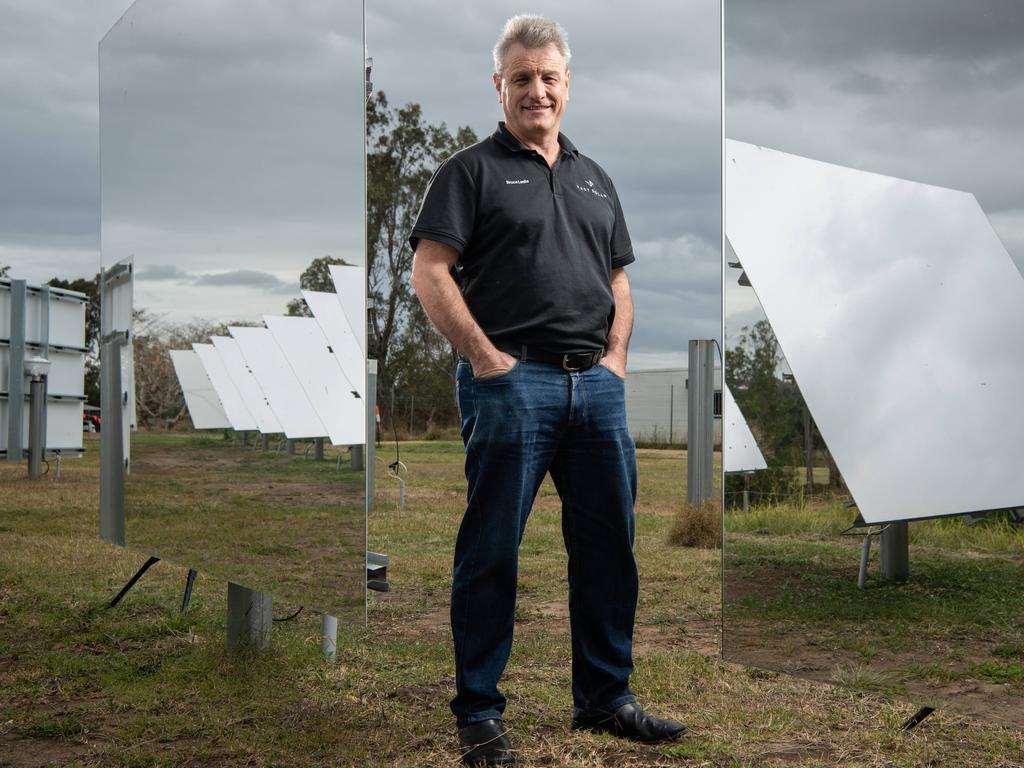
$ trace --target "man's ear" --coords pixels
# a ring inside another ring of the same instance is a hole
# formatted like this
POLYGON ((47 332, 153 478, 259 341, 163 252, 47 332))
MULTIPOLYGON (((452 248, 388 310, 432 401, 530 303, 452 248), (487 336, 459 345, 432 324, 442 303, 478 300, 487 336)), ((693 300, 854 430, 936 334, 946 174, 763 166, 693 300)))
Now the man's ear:
POLYGON ((501 89, 501 76, 497 73, 493 73, 492 78, 493 82, 499 98, 498 99, 500 104, 502 100, 501 89))

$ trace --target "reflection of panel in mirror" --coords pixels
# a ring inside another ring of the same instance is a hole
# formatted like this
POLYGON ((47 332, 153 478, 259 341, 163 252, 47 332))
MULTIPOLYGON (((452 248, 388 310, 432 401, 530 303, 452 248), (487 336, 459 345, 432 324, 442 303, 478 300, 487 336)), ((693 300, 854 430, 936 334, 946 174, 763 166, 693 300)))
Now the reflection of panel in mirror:
MULTIPOLYGON (((1010 586, 1024 580, 1024 532, 1005 513, 970 529, 955 514, 1024 506, 1023 451, 1016 437, 1024 430, 1024 413, 1016 406, 1018 383, 1024 375, 1024 282, 972 194, 819 162, 744 143, 726 141, 726 231, 821 435, 866 523, 913 520, 909 583, 877 590, 857 588, 861 537, 839 536, 855 516, 837 499, 760 507, 756 514, 727 510, 726 526, 723 648, 728 659, 858 686, 868 673, 876 687, 924 702, 1024 724, 1024 682, 1019 674, 1020 638, 1024 632, 1024 597, 1010 586)), ((898 550, 894 540, 882 533, 883 563, 898 550)), ((749 420, 763 424, 767 413, 747 412, 749 420)))
POLYGON ((284 430, 285 436, 289 439, 318 438, 327 436, 327 431, 280 347, 268 328, 230 327, 229 331, 238 344, 246 362, 266 396, 270 406, 284 430))
POLYGON ((359 342, 349 326, 337 294, 303 290, 302 295, 328 341, 342 369, 347 383, 362 397, 365 390, 365 368, 359 342))
MULTIPOLYGON (((361 444, 365 442, 366 413, 363 403, 346 379, 341 366, 316 320, 302 317, 264 316, 264 322, 287 359, 297 379, 328 433, 332 444, 342 446, 361 444)), ((363 365, 362 356, 353 361, 358 365, 363 365)))
POLYGON ((230 427, 236 431, 244 431, 257 430, 257 422, 245 405, 237 388, 231 380, 223 361, 213 344, 193 343, 193 349, 198 356, 230 423, 230 427))
POLYGON ((231 423, 198 355, 193 350, 170 350, 170 356, 194 429, 224 429, 232 427, 231 423))
MULTIPOLYGON (((365 101, 362 3, 358 2, 227 2, 138 0, 109 32, 100 45, 102 252, 106 265, 133 254, 140 431, 132 435, 133 465, 126 487, 127 545, 247 586, 349 618, 364 616, 365 530, 363 474, 329 461, 302 461, 288 454, 245 447, 236 435, 168 430, 181 406, 165 388, 174 381, 166 338, 206 344, 226 326, 256 325, 263 314, 282 313, 299 297, 299 276, 318 258, 344 259, 357 277, 365 273, 363 124, 365 101)), ((229 379, 236 393, 230 423, 242 428, 258 427, 264 435, 282 431, 232 341, 212 340, 225 370, 209 373, 215 390, 229 379)))
POLYGON ((265 395, 248 365, 235 339, 227 336, 212 336, 211 340, 232 382, 236 387, 247 410, 253 415, 260 433, 265 435, 282 433, 283 429, 270 407, 265 395))
POLYGON ((815 420, 867 523, 929 517, 1024 506, 1024 453, 1016 436, 1024 432, 1024 410, 1014 407, 1024 368, 1024 282, 972 194, 840 167, 730 140, 727 144, 727 235, 762 305, 815 420))
POLYGON ((748 472, 766 469, 767 465, 752 433, 727 384, 723 382, 722 395, 723 471, 727 473, 738 472, 748 472))

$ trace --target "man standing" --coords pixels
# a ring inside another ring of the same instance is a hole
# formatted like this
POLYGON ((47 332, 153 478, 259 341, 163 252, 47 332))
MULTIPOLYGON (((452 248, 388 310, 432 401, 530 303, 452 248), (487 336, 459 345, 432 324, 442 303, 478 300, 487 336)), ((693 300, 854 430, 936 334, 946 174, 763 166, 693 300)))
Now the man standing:
POLYGON ((610 178, 596 163, 580 153, 558 129, 570 95, 569 48, 563 28, 540 16, 517 16, 509 20, 494 50, 494 84, 506 118, 491 137, 450 157, 434 174, 409 241, 415 251, 412 284, 429 318, 460 352, 456 381, 466 455, 467 507, 456 542, 451 608, 457 694, 452 702, 465 763, 493 765, 515 762, 501 717, 506 703, 497 686, 510 654, 515 615, 518 548, 533 501, 545 474, 550 473, 562 501, 562 529, 567 552, 572 653, 573 727, 644 741, 674 740, 686 729, 681 724, 646 715, 628 687, 638 580, 632 551, 636 484, 635 449, 626 424, 623 387, 633 312, 625 266, 635 260, 621 208, 610 178))

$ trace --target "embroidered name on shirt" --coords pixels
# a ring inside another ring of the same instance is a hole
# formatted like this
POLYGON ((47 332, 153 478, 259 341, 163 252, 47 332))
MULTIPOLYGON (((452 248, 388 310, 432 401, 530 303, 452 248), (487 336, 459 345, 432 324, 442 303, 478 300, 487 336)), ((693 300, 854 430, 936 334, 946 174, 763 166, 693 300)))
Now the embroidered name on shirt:
POLYGON ((584 187, 578 184, 575 184, 576 188, 582 192, 592 194, 601 198, 608 198, 608 195, 598 190, 594 187, 594 182, 589 179, 585 181, 588 187, 584 187))
POLYGON ((509 185, 527 184, 531 181, 528 179, 510 180, 506 179, 506 184, 509 185))

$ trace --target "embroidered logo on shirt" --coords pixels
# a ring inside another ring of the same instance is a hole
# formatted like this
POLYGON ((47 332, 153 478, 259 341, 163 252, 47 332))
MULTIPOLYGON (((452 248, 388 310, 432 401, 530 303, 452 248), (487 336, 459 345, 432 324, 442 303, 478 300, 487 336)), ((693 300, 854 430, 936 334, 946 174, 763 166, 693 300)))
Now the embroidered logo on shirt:
POLYGON ((510 185, 526 184, 530 183, 530 179, 526 179, 508 180, 507 178, 505 184, 510 185))
POLYGON ((585 183, 589 186, 585 187, 575 183, 576 188, 581 191, 587 193, 592 194, 601 198, 606 198, 609 196, 595 188, 593 180, 586 179, 585 183))

